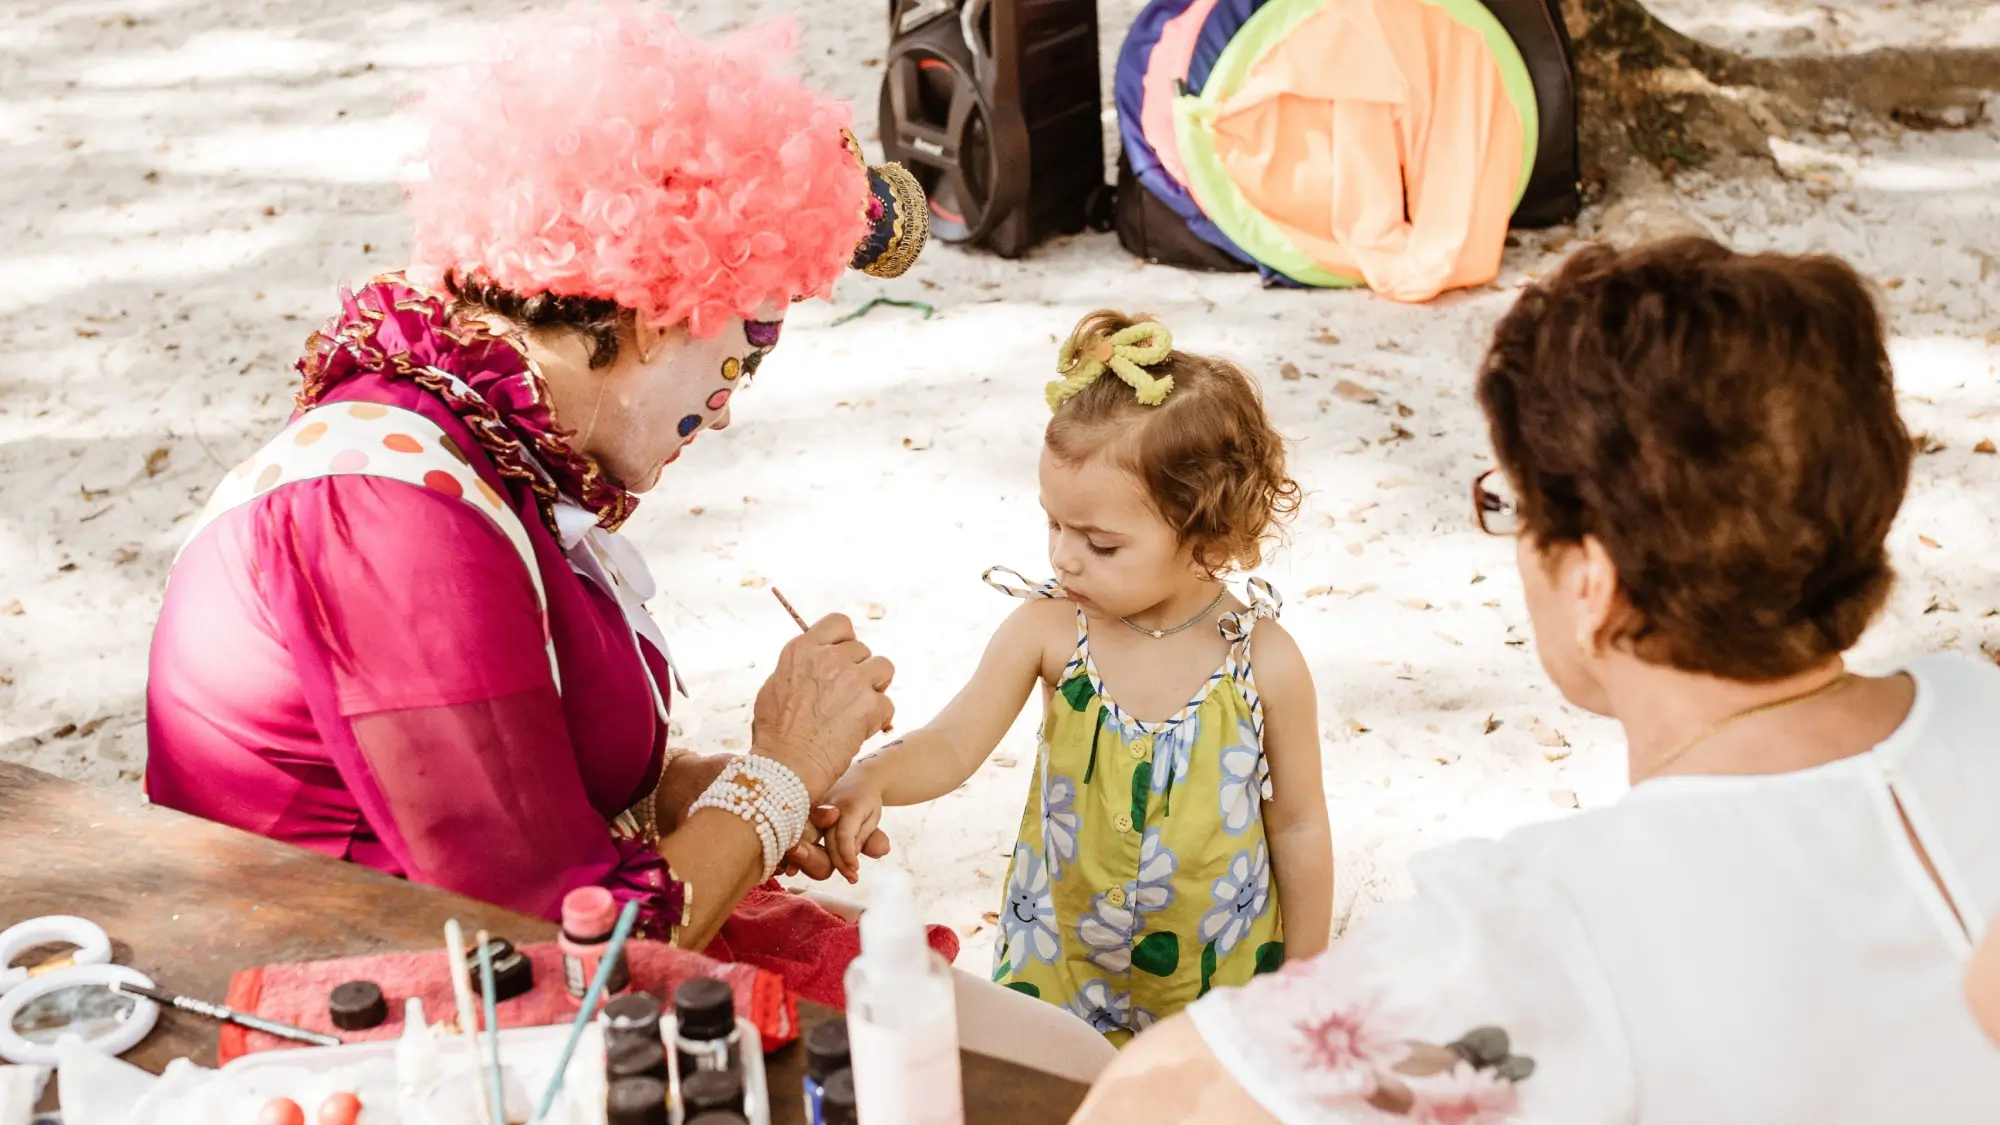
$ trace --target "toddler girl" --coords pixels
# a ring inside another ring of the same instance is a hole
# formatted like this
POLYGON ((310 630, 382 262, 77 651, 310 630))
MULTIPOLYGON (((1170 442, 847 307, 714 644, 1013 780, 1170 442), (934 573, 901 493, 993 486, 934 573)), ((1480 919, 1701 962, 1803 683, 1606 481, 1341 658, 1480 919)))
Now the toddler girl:
POLYGON ((988 758, 1039 679, 1044 707, 1036 775, 1010 869, 993 978, 1011 988, 1065 1006, 1118 1044, 1217 986, 1234 985, 1325 948, 1330 925, 1333 868, 1312 682, 1297 644, 1275 621, 1279 599, 1262 579, 1249 580, 1247 607, 1224 587, 1222 573, 1256 565, 1279 520, 1297 509, 1299 486, 1285 475, 1283 439, 1271 428, 1252 379, 1230 363, 1174 350, 1165 326, 1102 311, 1085 318, 1062 349, 1038 474, 1055 579, 1032 585, 997 567, 986 580, 1026 602, 999 627, 971 680, 932 723, 858 762, 826 798, 841 814, 827 838, 836 862, 851 880, 883 806, 923 803, 955 790, 988 758))

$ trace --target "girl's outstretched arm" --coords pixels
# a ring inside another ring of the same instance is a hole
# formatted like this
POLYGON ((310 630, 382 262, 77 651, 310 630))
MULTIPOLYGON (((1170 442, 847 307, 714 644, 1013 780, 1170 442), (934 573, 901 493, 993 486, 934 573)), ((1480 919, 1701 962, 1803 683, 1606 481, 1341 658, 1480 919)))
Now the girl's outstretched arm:
POLYGON ((1076 612, 1067 600, 1030 601, 1016 609, 995 632, 970 680, 932 722, 856 762, 824 800, 840 810, 840 820, 825 836, 835 865, 851 882, 857 877, 861 842, 867 840, 879 821, 881 807, 920 804, 952 792, 974 774, 1008 731, 1041 674, 1050 636, 1072 636, 1076 612))
POLYGON ((1273 620, 1257 624, 1253 639, 1255 676, 1265 712, 1264 750, 1271 770, 1274 797, 1262 806, 1283 919, 1286 959, 1314 958, 1326 949, 1330 936, 1333 906, 1334 864, 1329 817, 1323 785, 1316 694, 1309 670, 1296 641, 1273 620))

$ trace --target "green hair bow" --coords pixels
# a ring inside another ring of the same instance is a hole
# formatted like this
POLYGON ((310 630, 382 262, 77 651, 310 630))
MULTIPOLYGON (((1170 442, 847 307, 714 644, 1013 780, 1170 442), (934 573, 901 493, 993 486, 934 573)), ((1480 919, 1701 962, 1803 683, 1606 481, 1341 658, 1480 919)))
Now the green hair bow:
POLYGON ((1046 398, 1052 412, 1098 379, 1108 369, 1133 389, 1140 404, 1159 405, 1173 388, 1172 376, 1152 376, 1144 369, 1161 362, 1172 352, 1173 342, 1168 328, 1156 322, 1143 322, 1109 335, 1073 336, 1060 350, 1058 369, 1065 377, 1046 385, 1046 398))

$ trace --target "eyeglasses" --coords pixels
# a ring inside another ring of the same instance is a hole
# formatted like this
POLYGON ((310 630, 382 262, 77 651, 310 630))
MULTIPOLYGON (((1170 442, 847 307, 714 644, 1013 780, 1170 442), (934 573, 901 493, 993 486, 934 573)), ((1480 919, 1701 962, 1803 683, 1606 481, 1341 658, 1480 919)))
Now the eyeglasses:
POLYGON ((1505 475, 1497 469, 1486 469, 1472 481, 1472 492, 1475 520, 1484 533, 1498 537, 1511 537, 1519 535, 1523 527, 1515 491, 1505 475))

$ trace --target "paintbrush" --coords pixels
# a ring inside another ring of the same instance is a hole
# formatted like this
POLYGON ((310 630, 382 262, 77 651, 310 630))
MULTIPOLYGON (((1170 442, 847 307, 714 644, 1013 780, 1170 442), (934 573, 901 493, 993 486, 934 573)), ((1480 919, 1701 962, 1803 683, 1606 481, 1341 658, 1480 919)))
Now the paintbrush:
MULTIPOLYGON (((810 628, 803 618, 777 587, 773 586, 771 590, 778 601, 799 627, 802 633, 809 632, 810 628)), ((883 725, 882 733, 891 733, 893 729, 893 722, 883 725)))
POLYGON ((792 618, 799 627, 802 633, 809 632, 809 627, 807 623, 777 587, 773 586, 772 592, 781 605, 792 618))
POLYGON ((491 1094, 483 1073, 485 1066, 479 1055, 477 1036, 478 1023, 462 929, 457 919, 453 918, 445 923, 445 941, 459 1022, 477 1069, 476 1082, 482 1117, 491 1123, 496 1108, 491 1103, 491 1094))
POLYGON ((497 1021, 495 977, 489 935, 481 929, 476 935, 482 987, 484 1011, 491 1065, 491 1071, 488 1080, 493 1102, 492 1125, 506 1125, 503 1079, 497 1021))
POLYGON ((566 1070, 584 1031, 596 1014, 597 1003, 603 993, 635 923, 639 910, 639 901, 634 899, 626 902, 620 914, 573 1022, 568 1039, 556 1063, 555 1070, 543 1095, 533 1119, 537 1123, 545 1120, 563 1086, 566 1070))
POLYGON ((119 980, 110 986, 115 990, 141 997, 178 1009, 289 1040, 316 1046, 335 1047, 342 1045, 342 1040, 335 1036, 306 1030, 235 1010, 222 1005, 168 993, 119 980))

